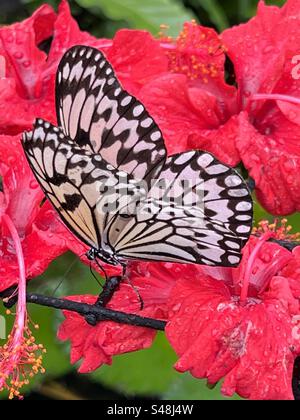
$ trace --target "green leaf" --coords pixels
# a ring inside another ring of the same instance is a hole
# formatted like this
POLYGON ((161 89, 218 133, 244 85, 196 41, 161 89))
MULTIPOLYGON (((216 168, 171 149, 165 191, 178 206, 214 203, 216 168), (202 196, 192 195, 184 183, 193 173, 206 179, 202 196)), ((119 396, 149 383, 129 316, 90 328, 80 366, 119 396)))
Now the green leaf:
POLYGON ((104 366, 91 375, 93 379, 113 389, 128 395, 148 395, 157 396, 167 391, 171 385, 176 379, 179 374, 172 368, 176 360, 176 356, 168 343, 163 333, 159 333, 152 347, 148 349, 115 357, 112 366, 104 366))
POLYGON ((217 0, 197 0, 197 3, 206 11, 209 16, 210 20, 215 24, 219 31, 222 31, 228 27, 229 27, 229 22, 225 12, 223 8, 219 3, 217 0))
POLYGON ((164 24, 170 27, 168 34, 172 36, 177 36, 184 22, 195 18, 192 12, 188 10, 177 0, 153 0, 149 1, 131 0, 76 0, 80 6, 89 9, 93 12, 96 13, 102 12, 109 18, 113 20, 124 20, 128 22, 132 28, 139 29, 145 29, 157 35, 160 29, 160 25, 164 24))
POLYGON ((163 399, 166 400, 229 400, 227 399, 236 400, 241 399, 236 395, 231 398, 227 398, 222 395, 220 389, 221 385, 219 384, 212 389, 208 388, 205 380, 200 380, 192 377, 190 374, 186 373, 187 374, 181 374, 166 393, 164 394, 163 399))

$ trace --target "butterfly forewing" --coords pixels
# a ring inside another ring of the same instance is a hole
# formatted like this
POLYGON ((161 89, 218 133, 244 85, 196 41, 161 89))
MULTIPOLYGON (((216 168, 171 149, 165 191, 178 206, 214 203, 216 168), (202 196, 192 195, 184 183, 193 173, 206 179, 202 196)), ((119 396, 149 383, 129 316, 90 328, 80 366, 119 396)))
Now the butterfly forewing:
POLYGON ((89 246, 95 249, 100 249, 102 245, 102 238, 106 225, 115 214, 122 208, 121 213, 124 215, 129 212, 130 208, 141 194, 145 195, 144 190, 135 188, 134 180, 125 173, 115 169, 97 154, 93 153, 87 148, 78 146, 59 129, 40 119, 36 121, 33 132, 25 133, 23 137, 23 146, 30 165, 44 192, 58 212, 63 221, 76 236, 89 246))
POLYGON ((78 144, 90 146, 93 151, 100 154, 107 162, 139 179, 147 179, 158 174, 164 164, 166 153, 163 139, 159 128, 140 102, 122 88, 111 66, 101 51, 90 47, 80 46, 75 46, 66 53, 60 63, 57 74, 56 87, 56 106, 58 121, 64 133, 78 144))
POLYGON ((143 203, 136 215, 132 218, 120 235, 115 234, 120 220, 117 216, 112 220, 108 232, 108 238, 111 238, 111 245, 117 254, 125 258, 152 260, 186 262, 211 265, 230 266, 236 266, 241 260, 241 250, 250 234, 252 222, 252 199, 242 179, 237 172, 216 160, 213 156, 205 152, 193 151, 169 157, 159 179, 152 188, 147 199, 143 203))

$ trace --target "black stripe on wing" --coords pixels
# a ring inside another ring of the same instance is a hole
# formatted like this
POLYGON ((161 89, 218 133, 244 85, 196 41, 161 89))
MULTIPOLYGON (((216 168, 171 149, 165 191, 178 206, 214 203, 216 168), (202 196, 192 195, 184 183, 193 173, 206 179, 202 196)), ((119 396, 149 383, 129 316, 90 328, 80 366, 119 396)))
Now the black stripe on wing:
POLYGON ((116 76, 112 67, 100 50, 84 46, 75 46, 66 52, 59 64, 56 81, 56 108, 58 121, 65 134, 80 145, 89 145, 94 152, 100 153, 104 159, 115 167, 133 175, 135 178, 147 180, 160 172, 165 160, 166 152, 162 135, 156 123, 139 101, 123 89, 116 76))
POLYGON ((150 192, 148 199, 143 203, 136 216, 132 218, 120 234, 116 236, 116 230, 119 224, 119 219, 117 215, 109 227, 108 237, 112 239, 110 245, 119 257, 136 259, 184 262, 221 266, 237 266, 241 259, 241 251, 251 233, 252 219, 252 198, 243 180, 237 172, 216 160, 213 156, 205 152, 194 151, 173 156, 168 159, 159 179, 150 192))

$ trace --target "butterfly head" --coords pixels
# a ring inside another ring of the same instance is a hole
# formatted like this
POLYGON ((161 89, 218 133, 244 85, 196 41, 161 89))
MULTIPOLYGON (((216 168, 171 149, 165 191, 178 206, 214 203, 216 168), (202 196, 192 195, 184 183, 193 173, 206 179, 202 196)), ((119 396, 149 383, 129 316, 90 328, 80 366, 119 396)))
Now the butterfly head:
POLYGON ((102 260, 103 262, 113 266, 122 265, 122 261, 119 260, 114 254, 107 252, 103 249, 99 250, 95 248, 91 248, 86 254, 87 258, 91 261, 93 261, 98 258, 102 260))

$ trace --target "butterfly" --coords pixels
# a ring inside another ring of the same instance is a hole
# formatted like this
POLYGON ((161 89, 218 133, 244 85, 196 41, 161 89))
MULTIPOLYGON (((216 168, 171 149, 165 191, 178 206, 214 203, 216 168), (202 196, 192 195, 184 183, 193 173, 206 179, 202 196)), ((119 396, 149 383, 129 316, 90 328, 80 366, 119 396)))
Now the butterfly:
POLYGON ((42 119, 37 119, 31 132, 24 132, 22 144, 28 161, 37 180, 64 223, 75 236, 89 247, 88 257, 93 260, 97 258, 111 265, 125 265, 129 259, 203 264, 217 266, 237 266, 241 259, 241 251, 251 232, 253 207, 251 195, 243 179, 238 172, 217 160, 214 156, 205 151, 190 151, 168 157, 160 129, 141 102, 122 88, 111 65, 102 52, 93 48, 79 45, 73 47, 65 53, 58 67, 56 79, 56 99, 57 127, 42 119))

